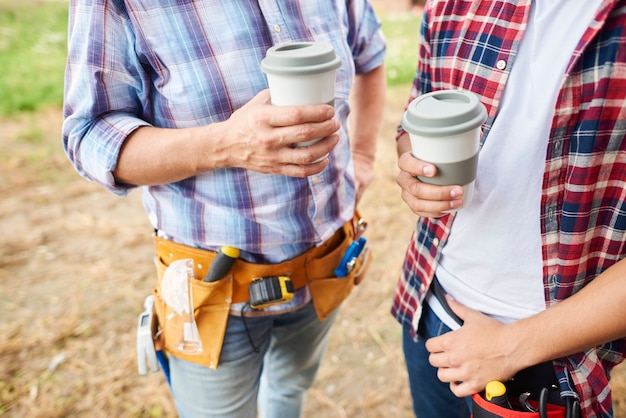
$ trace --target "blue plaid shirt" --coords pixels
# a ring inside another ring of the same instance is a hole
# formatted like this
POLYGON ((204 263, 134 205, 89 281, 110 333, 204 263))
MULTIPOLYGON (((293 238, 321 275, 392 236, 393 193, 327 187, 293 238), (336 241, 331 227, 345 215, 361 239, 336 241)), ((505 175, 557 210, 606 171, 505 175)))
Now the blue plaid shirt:
POLYGON ((211 248, 227 244, 258 255, 257 262, 276 262, 288 259, 327 239, 353 215, 355 198, 354 176, 347 129, 349 92, 356 74, 369 72, 383 63, 385 46, 378 20, 367 1, 305 1, 245 0, 181 1, 131 0, 95 1, 70 1, 69 48, 66 79, 63 138, 67 154, 79 173, 114 193, 124 196, 131 188, 115 182, 113 175, 121 148, 127 136, 140 126, 149 125, 165 128, 185 128, 223 121, 268 85, 259 67, 269 46, 290 41, 318 41, 332 43, 343 64, 337 74, 335 107, 337 118, 341 121, 340 142, 330 156, 330 165, 319 175, 303 179, 257 173, 243 169, 220 169, 170 184, 142 188, 145 209, 153 226, 176 241, 196 247, 211 248))

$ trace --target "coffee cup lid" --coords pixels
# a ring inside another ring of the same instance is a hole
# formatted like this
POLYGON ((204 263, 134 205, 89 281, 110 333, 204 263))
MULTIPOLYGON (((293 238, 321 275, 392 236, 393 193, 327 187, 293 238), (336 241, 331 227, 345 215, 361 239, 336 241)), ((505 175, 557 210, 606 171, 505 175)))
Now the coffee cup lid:
POLYGON ((341 59, 337 57, 331 44, 312 42, 293 42, 274 46, 267 50, 266 56, 261 62, 261 68, 263 72, 271 74, 282 75, 309 75, 316 74, 338 69, 341 65, 341 59))
POLYGON ((487 119, 487 112, 477 95, 471 92, 460 90, 441 90, 420 95, 410 103, 402 119, 402 127, 410 133, 430 137, 437 137, 457 135, 479 127, 487 119))

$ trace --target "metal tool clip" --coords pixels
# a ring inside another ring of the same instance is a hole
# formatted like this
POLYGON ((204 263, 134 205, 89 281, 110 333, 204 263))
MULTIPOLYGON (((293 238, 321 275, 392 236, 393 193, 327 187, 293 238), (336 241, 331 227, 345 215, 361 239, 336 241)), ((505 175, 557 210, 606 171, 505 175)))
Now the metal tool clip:
POLYGON ((145 298, 144 305, 144 312, 139 316, 137 332, 137 350, 138 372, 141 375, 146 375, 148 372, 148 365, 151 372, 157 372, 159 368, 153 337, 155 333, 156 323, 156 317, 153 312, 154 302, 154 295, 149 295, 145 298))
POLYGON ((366 240, 363 236, 357 240, 351 243, 338 266, 334 272, 335 276, 341 278, 346 276, 353 270, 360 255, 365 247, 366 240))
POLYGON ((359 257, 365 248, 366 239, 361 236, 365 231, 367 227, 367 222, 361 217, 357 222, 354 231, 354 240, 347 249, 339 264, 334 271, 335 277, 342 278, 348 275, 354 268, 359 257))

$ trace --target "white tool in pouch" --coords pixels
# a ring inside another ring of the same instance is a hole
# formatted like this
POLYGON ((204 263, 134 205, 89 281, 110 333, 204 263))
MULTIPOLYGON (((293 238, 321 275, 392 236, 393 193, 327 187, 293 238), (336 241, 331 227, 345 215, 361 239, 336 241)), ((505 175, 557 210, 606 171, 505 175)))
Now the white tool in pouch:
POLYGON ((174 261, 170 264, 164 273, 161 283, 161 292, 164 302, 174 310, 166 319, 166 321, 182 321, 182 326, 180 336, 170 335, 166 336, 179 351, 186 354, 198 354, 202 352, 202 345, 195 320, 192 293, 191 280, 195 280, 194 267, 194 263, 192 259, 183 259, 174 261))
POLYGON ((156 330, 156 319, 153 312, 154 304, 154 295, 148 295, 144 302, 144 312, 141 313, 138 320, 137 337, 137 351, 138 371, 139 375, 147 375, 149 366, 151 372, 155 372, 160 371, 155 349, 153 336, 156 330))

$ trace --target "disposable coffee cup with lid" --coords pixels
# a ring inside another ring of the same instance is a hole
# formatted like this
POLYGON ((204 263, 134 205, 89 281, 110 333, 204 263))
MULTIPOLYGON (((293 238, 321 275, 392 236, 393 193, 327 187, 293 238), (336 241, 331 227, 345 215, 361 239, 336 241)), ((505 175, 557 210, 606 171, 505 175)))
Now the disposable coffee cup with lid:
POLYGON ((464 190, 464 207, 472 200, 477 172, 481 132, 481 126, 487 118, 487 111, 476 94, 462 90, 440 90, 419 96, 409 104, 402 120, 402 127, 409 133, 413 156, 421 160, 437 166, 437 174, 433 177, 417 176, 422 182, 439 185, 461 185, 464 190))
MULTIPOLYGON (((272 104, 278 106, 329 104, 334 106, 336 70, 341 67, 341 60, 336 54, 332 45, 318 42, 293 42, 274 46, 267 50, 266 56, 261 62, 261 68, 267 77, 272 104)), ((297 144, 299 146, 308 146, 320 139, 297 144)))

